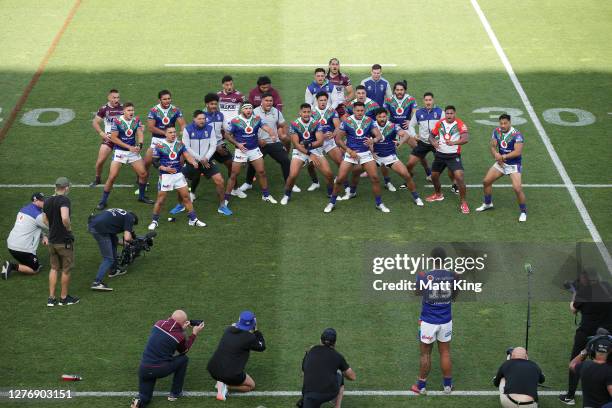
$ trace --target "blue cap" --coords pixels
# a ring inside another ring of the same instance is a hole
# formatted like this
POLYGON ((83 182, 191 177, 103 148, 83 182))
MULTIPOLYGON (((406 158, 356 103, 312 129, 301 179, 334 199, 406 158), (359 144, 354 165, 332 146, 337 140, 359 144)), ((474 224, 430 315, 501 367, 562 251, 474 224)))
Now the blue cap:
POLYGON ((256 324, 255 314, 251 311, 247 310, 240 312, 240 316, 238 322, 236 323, 236 327, 242 330, 247 331, 253 330, 256 324))

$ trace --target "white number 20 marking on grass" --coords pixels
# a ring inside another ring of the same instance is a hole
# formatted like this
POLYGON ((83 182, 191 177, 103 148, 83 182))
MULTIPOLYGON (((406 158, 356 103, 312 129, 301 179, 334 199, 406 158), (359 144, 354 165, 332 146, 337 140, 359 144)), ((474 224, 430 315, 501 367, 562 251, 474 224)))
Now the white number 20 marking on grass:
MULTIPOLYGON (((560 126, 569 126, 574 127, 587 126, 596 122, 596 117, 590 112, 584 110, 571 108, 554 108, 545 110, 542 114, 543 119, 548 123, 560 126), (565 113, 566 119, 573 116, 577 119, 572 121, 563 119, 560 115, 565 113)), ((500 107, 485 107, 476 109, 472 113, 490 113, 489 119, 483 119, 475 120, 476 123, 491 126, 498 126, 498 117, 503 113, 509 114, 512 118, 512 124, 517 126, 527 123, 527 120, 522 116, 524 112, 518 108, 500 107)))

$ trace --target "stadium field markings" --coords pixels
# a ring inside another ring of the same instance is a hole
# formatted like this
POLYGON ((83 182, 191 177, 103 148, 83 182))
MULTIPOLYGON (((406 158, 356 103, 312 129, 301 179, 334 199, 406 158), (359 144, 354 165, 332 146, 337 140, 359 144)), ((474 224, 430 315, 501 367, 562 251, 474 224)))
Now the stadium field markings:
POLYGON ((0 130, 0 143, 5 138, 16 119, 18 114, 25 104, 30 94, 34 87, 38 82, 44 71, 51 56, 55 50, 68 26, 76 13, 81 3, 81 0, 75 0, 74 4, 70 10, 60 29, 56 34, 31 79, 24 89, 17 102, 11 111, 4 125, 0 130))
MULTIPOLYGON (((53 188, 54 184, 0 184, 0 188, 53 188)), ((566 184, 523 184, 522 187, 529 188, 566 188, 566 184)), ((612 188, 612 184, 574 184, 574 187, 579 188, 612 188)), ((113 188, 135 188, 135 185, 131 184, 115 184, 113 188)), ((88 184, 72 184, 70 188, 89 188, 94 189, 88 184)), ((512 188, 512 184, 494 184, 493 188, 512 188)), ((466 188, 482 188, 482 184, 467 184, 466 188)), ((426 184, 424 187, 432 188, 432 184, 426 184)), ((451 185, 442 185, 442 187, 447 188, 451 187, 451 185)), ((105 185, 101 184, 94 188, 101 188, 105 185)))
MULTIPOLYGON (((170 63, 168 64, 164 64, 165 67, 203 67, 212 68, 235 67, 239 68, 242 67, 258 67, 281 68, 298 68, 321 67, 327 66, 329 64, 262 64, 256 63, 248 64, 233 63, 221 64, 210 64, 188 63, 181 64, 179 63, 170 63)), ((371 67, 373 64, 344 64, 343 62, 342 67, 371 67)), ((397 67, 397 64, 379 64, 384 67, 397 67)))
POLYGON ((590 234, 611 274, 612 274, 612 258, 589 214, 587 209, 579 195, 555 149, 536 113, 510 62, 477 0, 471 0, 472 5, 509 76, 525 107, 538 133, 552 160, 554 165, 580 214, 582 219, 590 234))

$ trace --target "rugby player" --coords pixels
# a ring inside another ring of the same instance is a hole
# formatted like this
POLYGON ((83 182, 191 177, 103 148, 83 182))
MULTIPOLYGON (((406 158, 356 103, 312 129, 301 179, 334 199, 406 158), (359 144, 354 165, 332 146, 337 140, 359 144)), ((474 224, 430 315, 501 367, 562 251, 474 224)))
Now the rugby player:
POLYGON ((166 197, 168 191, 176 190, 185 207, 188 212, 188 226, 206 227, 206 224, 198 219, 194 210, 190 197, 186 179, 181 170, 182 166, 180 160, 182 157, 196 169, 199 165, 198 161, 189 154, 185 146, 182 142, 177 140, 177 131, 175 127, 168 125, 165 131, 165 139, 160 143, 156 144, 154 154, 154 164, 159 170, 158 195, 153 210, 152 221, 148 228, 150 230, 154 230, 158 227, 160 214, 161 209, 165 201, 166 197))
MULTIPOLYGON (((411 390, 417 394, 426 395, 427 378, 431 369, 431 356, 434 342, 437 342, 443 381, 443 389, 445 394, 449 394, 453 391, 452 376, 452 365, 450 349, 450 344, 452 337, 452 303, 458 292, 452 289, 456 278, 453 272, 442 269, 435 269, 425 272, 419 272, 417 276, 415 295, 422 296, 422 307, 419 322, 420 356, 419 374, 416 384, 412 385, 411 390), (447 284, 450 290, 438 290, 433 287, 428 288, 424 285, 430 281, 432 285, 447 284)), ((440 247, 432 249, 431 258, 437 259, 442 266, 446 257, 445 251, 440 247)))
POLYGON ((335 181, 329 204, 325 207, 324 212, 329 213, 334 209, 340 191, 354 165, 361 165, 365 170, 372 184, 372 190, 375 197, 376 208, 387 214, 390 210, 382 203, 381 191, 377 169, 371 149, 373 144, 380 141, 383 138, 373 120, 365 115, 365 107, 364 103, 358 101, 353 104, 353 114, 341 123, 340 127, 336 129, 335 134, 336 144, 345 152, 344 158, 339 168, 335 181), (342 138, 346 137, 346 143, 342 138))
POLYGON ((382 106, 375 101, 369 98, 366 93, 366 88, 362 85, 357 85, 355 93, 356 97, 348 103, 345 107, 346 111, 351 115, 353 114, 353 107, 356 101, 364 104, 365 108, 365 115, 371 118, 371 119, 375 119, 375 112, 382 106))
POLYGON ((459 188, 460 206, 462 213, 467 214, 470 212, 466 199, 466 188, 464 180, 464 172, 460 155, 460 150, 461 146, 467 143, 469 138, 468 129, 462 120, 456 117, 456 110, 454 106, 450 105, 445 108, 445 118, 438 121, 431 133, 430 138, 430 142, 436 150, 434 160, 432 166, 432 181, 435 192, 425 199, 429 202, 444 200, 444 196, 441 192, 440 173, 447 167, 452 171, 455 182, 459 188))
POLYGON ((232 120, 240 114, 240 106, 246 100, 243 94, 235 89, 232 76, 226 75, 221 79, 222 86, 222 90, 218 91, 217 95, 219 98, 219 110, 224 116, 225 123, 224 121, 225 130, 229 129, 232 120))
POLYGON ((333 86, 337 95, 336 98, 338 102, 336 109, 339 117, 344 118, 348 116, 344 105, 347 100, 352 100, 354 97, 354 91, 350 78, 347 74, 340 72, 340 61, 336 58, 332 58, 329 62, 328 69, 326 77, 333 86))
POLYGON ((134 105, 129 102, 124 105, 123 115, 114 119, 111 129, 111 140, 114 145, 113 159, 110 166, 108 178, 105 184, 102 196, 97 208, 99 210, 106 208, 108 199, 114 183, 119 174, 121 168, 123 164, 129 164, 137 175, 139 188, 138 193, 138 201, 148 204, 153 204, 154 202, 145 196, 147 173, 144 163, 140 155, 143 145, 144 137, 142 124, 138 116, 135 116, 134 105))
POLYGON ((244 103, 240 109, 240 115, 233 119, 226 135, 226 139, 236 147, 233 161, 231 174, 226 186, 225 199, 228 202, 231 195, 235 195, 241 198, 245 198, 246 194, 239 189, 234 190, 237 177, 240 173, 243 164, 248 162, 252 164, 256 172, 262 191, 262 200, 274 204, 278 203, 270 194, 268 190, 268 182, 264 164, 263 155, 258 146, 258 133, 260 128, 265 130, 270 136, 273 142, 277 140, 277 135, 275 131, 263 123, 260 117, 253 115, 253 106, 249 103, 244 103))
POLYGON ((334 132, 340 125, 340 120, 337 111, 328 106, 329 95, 325 92, 321 91, 316 94, 316 104, 312 110, 312 118, 318 122, 324 137, 324 142, 321 150, 326 154, 339 166, 342 161, 342 153, 340 149, 335 143, 334 132))
POLYGON ((123 106, 120 102, 120 96, 119 91, 115 89, 111 89, 108 93, 107 98, 107 103, 98 110, 92 122, 93 127, 101 138, 101 142, 95 167, 95 179, 90 185, 90 187, 95 187, 101 183, 101 176, 103 167, 105 162, 113 151, 113 145, 110 139, 110 136, 113 120, 123 113, 123 106), (100 126, 103 121, 104 129, 100 126))
POLYGON ((206 117, 206 123, 210 124, 213 128, 216 139, 216 150, 211 159, 226 166, 228 173, 228 177, 230 176, 232 164, 232 155, 225 144, 224 114, 219 111, 219 96, 213 93, 209 93, 204 97, 205 106, 204 113, 206 117))
POLYGON ((316 68, 314 72, 314 80, 306 87, 305 96, 305 102, 312 106, 316 106, 316 100, 315 95, 320 92, 326 92, 330 96, 328 100, 328 107, 336 109, 340 101, 337 98, 334 85, 326 78, 326 71, 322 68, 316 68))
POLYGON ((521 132, 514 128, 511 123, 511 117, 507 114, 502 114, 499 118, 499 127, 493 130, 490 146, 490 150, 495 162, 488 171, 483 181, 484 197, 484 203, 475 210, 481 212, 493 208, 492 195, 492 185, 496 180, 505 175, 509 176, 519 204, 520 213, 519 222, 525 222, 527 219, 527 211, 525 201, 525 195, 522 189, 521 175, 522 169, 522 154, 524 143, 524 138, 521 132))
POLYGON ((374 64, 371 69, 371 76, 365 79, 360 84, 365 87, 368 97, 376 102, 379 106, 383 105, 386 98, 390 98, 392 96, 391 91, 391 87, 388 81, 382 77, 382 66, 379 64, 374 64))
POLYGON ((326 180, 328 185, 328 195, 331 195, 333 188, 333 175, 328 163, 324 158, 322 148, 324 141, 324 135, 319 125, 319 121, 313 118, 310 104, 304 103, 300 105, 300 116, 290 124, 289 132, 294 148, 292 152, 292 158, 289 176, 286 181, 285 188, 285 194, 281 200, 281 205, 287 205, 291 197, 293 187, 302 167, 310 162, 320 171, 326 180))

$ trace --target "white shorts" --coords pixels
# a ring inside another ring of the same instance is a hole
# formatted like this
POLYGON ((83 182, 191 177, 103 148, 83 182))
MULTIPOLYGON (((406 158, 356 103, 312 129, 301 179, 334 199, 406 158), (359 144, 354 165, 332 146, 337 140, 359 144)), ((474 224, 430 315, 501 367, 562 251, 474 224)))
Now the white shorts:
POLYGON ((391 167, 395 162, 399 161, 399 160, 396 154, 392 154, 387 156, 380 157, 375 152, 374 157, 375 159, 377 164, 382 167, 383 166, 391 167))
POLYGON ((374 160, 374 158, 371 151, 367 150, 369 151, 357 153, 358 157, 359 158, 355 159, 351 158, 349 154, 345 153, 343 160, 350 163, 355 164, 364 164, 374 160))
POLYGON ((334 139, 333 138, 331 139, 326 139, 324 142, 323 146, 322 146, 324 153, 328 153, 335 148, 339 147, 336 144, 334 139))
POLYGON ((264 156, 258 146, 256 148, 249 150, 245 153, 239 149, 235 149, 233 161, 235 162, 242 163, 250 162, 259 159, 264 156))
POLYGON ((173 174, 162 174, 159 176, 158 187, 158 191, 172 191, 177 189, 182 188, 187 186, 187 182, 182 172, 180 172, 173 174))
POLYGON ((113 161, 116 161, 125 164, 131 164, 139 160, 142 160, 140 154, 128 151, 121 150, 115 149, 113 155, 113 161))
POLYGON ((419 333, 419 337, 421 342, 427 344, 431 344, 436 341, 443 342, 450 342, 452 337, 452 320, 447 323, 443 324, 431 324, 420 320, 419 333))
MULTIPOLYGON (((305 165, 309 163, 311 160, 309 156, 301 152, 297 149, 294 148, 292 151, 292 160, 294 159, 298 159, 304 162, 305 165)), ((320 146, 319 148, 313 149, 311 150, 311 154, 313 154, 319 157, 323 157, 323 153, 321 149, 322 149, 320 146)))
POLYGON ((153 149, 158 145, 163 143, 165 140, 165 138, 161 137, 157 137, 153 136, 151 140, 150 148, 153 149))
POLYGON ((493 166, 494 168, 505 175, 509 175, 515 173, 521 173, 521 165, 519 164, 510 165, 505 163, 504 162, 503 167, 498 164, 500 163, 496 162, 493 166))

